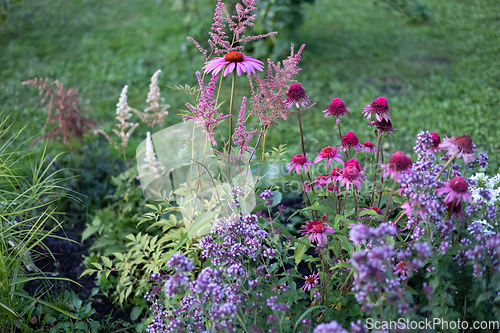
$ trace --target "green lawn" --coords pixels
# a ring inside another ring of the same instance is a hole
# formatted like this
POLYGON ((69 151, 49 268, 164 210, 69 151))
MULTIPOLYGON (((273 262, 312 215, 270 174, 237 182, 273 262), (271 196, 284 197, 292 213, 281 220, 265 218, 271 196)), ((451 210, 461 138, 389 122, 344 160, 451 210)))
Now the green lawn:
MULTIPOLYGON (((352 114, 342 122, 343 131, 353 130, 363 142, 375 139, 361 114, 362 108, 381 94, 389 99, 394 127, 400 132, 390 137, 389 151, 402 150, 410 153, 416 134, 422 130, 437 131, 442 137, 469 133, 481 150, 491 155, 489 173, 499 172, 500 161, 499 124, 495 116, 499 106, 500 84, 500 4, 497 0, 467 1, 463 0, 421 1, 432 9, 430 22, 413 24, 397 13, 368 1, 316 0, 313 6, 304 6, 305 20, 296 33, 296 45, 306 43, 301 65, 303 70, 297 78, 313 101, 319 103, 304 116, 305 130, 311 152, 327 145, 338 144, 335 122, 332 118, 325 120, 322 111, 334 97, 342 97, 352 114)), ((0 28, 0 99, 4 112, 12 115, 18 128, 30 121, 26 136, 42 131, 45 118, 35 88, 22 86, 21 81, 35 77, 58 79, 68 87, 78 88, 85 104, 94 110, 93 116, 106 131, 113 127, 117 100, 123 85, 129 84, 129 105, 144 109, 150 76, 158 69, 163 69, 159 80, 163 95, 171 106, 165 126, 179 122, 178 111, 184 109, 187 95, 167 89, 166 85, 195 84, 194 72, 202 67, 203 59, 185 36, 189 35, 200 41, 206 40, 215 1, 184 2, 179 0, 150 0, 106 1, 86 0, 70 1, 24 0, 12 7, 8 19, 0 28)), ((297 119, 291 119, 292 126, 280 125, 272 130, 268 146, 289 143, 291 154, 299 150, 297 119)), ((139 128, 128 153, 132 155, 136 144, 143 139, 148 128, 139 128)), ((241 77, 237 98, 245 94, 246 81, 241 77)), ((230 84, 228 79, 221 94, 227 100, 230 84)))

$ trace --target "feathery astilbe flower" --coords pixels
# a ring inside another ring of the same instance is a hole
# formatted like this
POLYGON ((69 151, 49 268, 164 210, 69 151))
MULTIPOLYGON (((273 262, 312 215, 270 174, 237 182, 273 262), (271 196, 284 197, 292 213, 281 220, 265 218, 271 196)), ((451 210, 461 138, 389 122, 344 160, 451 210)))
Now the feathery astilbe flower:
POLYGON ((325 113, 325 118, 329 116, 337 117, 336 118, 336 123, 339 124, 341 120, 339 118, 341 115, 345 117, 349 112, 347 107, 346 109, 344 102, 339 98, 334 98, 329 105, 327 109, 328 110, 321 111, 325 113))
POLYGON ((158 85, 158 76, 161 71, 162 70, 157 70, 153 75, 151 78, 151 83, 149 86, 149 90, 146 102, 150 104, 149 108, 145 109, 145 112, 151 110, 155 111, 158 110, 160 104, 158 103, 163 100, 164 100, 160 95, 160 89, 158 85))
MULTIPOLYGON (((139 124, 127 122, 127 121, 131 116, 130 110, 132 109, 128 106, 127 99, 127 95, 128 87, 129 86, 125 85, 121 92, 116 112, 117 116, 116 117, 119 123, 115 125, 119 128, 119 130, 113 129, 113 132, 121 138, 122 142, 122 150, 128 146, 128 141, 131 135, 139 124)), ((115 144, 115 150, 117 147, 115 144)))
POLYGON ((213 59, 206 63, 203 68, 206 74, 212 72, 212 75, 216 75, 227 65, 223 73, 224 78, 228 73, 232 72, 236 69, 238 76, 241 76, 242 72, 251 73, 255 73, 255 70, 263 71, 263 62, 254 58, 249 56, 245 56, 244 54, 237 51, 232 51, 227 54, 223 57, 218 57, 213 59))
POLYGON ((375 114, 375 117, 377 121, 382 121, 383 119, 387 121, 388 121, 392 118, 391 117, 388 112, 390 111, 387 100, 385 97, 382 96, 378 97, 374 100, 367 106, 363 108, 364 110, 362 113, 368 118, 366 119, 370 119, 372 114, 375 114))
POLYGON ((154 150, 153 142, 152 141, 150 132, 148 130, 146 141, 146 149, 144 161, 145 162, 144 169, 149 170, 148 174, 139 175, 138 179, 139 178, 145 176, 153 176, 157 180, 160 176, 161 172, 165 169, 157 159, 154 150))
POLYGON ((447 136, 439 145, 439 148, 447 150, 447 156, 450 157, 458 153, 457 158, 463 157, 464 163, 467 164, 473 161, 475 156, 474 151, 474 144, 471 139, 469 135, 460 135, 460 136, 448 138, 447 136))
POLYGON ((217 143, 214 136, 214 128, 219 122, 227 118, 231 117, 231 115, 225 115, 221 113, 216 115, 220 108, 216 107, 217 100, 213 99, 217 79, 217 75, 213 76, 209 84, 206 88, 200 74, 197 70, 196 74, 200 88, 200 97, 196 106, 194 106, 189 103, 186 104, 194 116, 183 116, 183 119, 193 120, 197 125, 201 125, 203 127, 203 131, 207 138, 215 147, 217 143))
POLYGON ((295 55, 294 50, 294 45, 291 43, 291 53, 288 58, 276 64, 269 59, 268 60, 267 76, 263 79, 259 76, 254 74, 255 85, 249 76, 250 87, 252 95, 251 99, 252 107, 249 113, 259 118, 263 127, 272 127, 277 124, 275 120, 279 118, 286 120, 290 114, 289 110, 283 102, 287 97, 289 89, 289 83, 301 69, 297 67, 300 60, 300 56, 305 46, 303 44, 295 55))
POLYGON ((248 148, 248 144, 255 134, 260 134, 259 130, 255 129, 249 130, 251 131, 246 131, 245 120, 245 110, 247 98, 243 97, 242 101, 242 105, 239 113, 237 125, 234 132, 233 141, 235 144, 240 146, 240 150, 239 153, 241 157, 246 150, 253 151, 253 148, 249 147, 248 148))
POLYGON ((248 36, 242 35, 246 28, 254 25, 256 15, 251 13, 258 9, 255 5, 256 0, 245 0, 235 5, 236 15, 230 16, 222 0, 218 0, 214 14, 211 32, 209 32, 210 38, 208 42, 212 50, 211 54, 207 56, 208 52, 197 42, 193 38, 189 37, 187 39, 193 42, 198 49, 204 56, 208 60, 212 54, 222 55, 234 51, 240 51, 244 49, 243 45, 250 41, 258 40, 267 37, 272 36, 277 34, 277 32, 271 32, 264 34, 253 36, 248 36), (228 37, 225 32, 226 23, 233 36, 232 42, 228 42, 228 37))

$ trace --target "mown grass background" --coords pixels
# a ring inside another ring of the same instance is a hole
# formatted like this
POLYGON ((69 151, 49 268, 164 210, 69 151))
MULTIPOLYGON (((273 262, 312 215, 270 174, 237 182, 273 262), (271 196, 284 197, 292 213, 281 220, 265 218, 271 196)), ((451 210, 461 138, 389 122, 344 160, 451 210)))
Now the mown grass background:
MULTIPOLYGON (((339 144, 334 118, 325 119, 322 112, 333 98, 341 97, 352 113, 342 123, 343 131, 354 131, 362 142, 374 139, 373 131, 361 114, 362 108, 380 94, 388 98, 394 126, 399 134, 389 136, 387 153, 401 150, 410 153, 417 133, 423 130, 436 131, 442 136, 469 134, 480 149, 490 154, 490 166, 486 173, 499 173, 500 151, 498 114, 500 90, 500 3, 495 0, 462 0, 420 1, 430 7, 433 16, 427 22, 413 23, 407 18, 372 1, 316 0, 315 4, 303 6, 305 20, 295 33, 295 45, 306 44, 298 77, 309 96, 318 105, 303 115, 307 144, 311 153, 327 145, 339 144)), ((46 116, 35 88, 21 85, 21 81, 37 77, 61 80, 67 87, 77 88, 100 127, 108 131, 114 126, 116 105, 122 86, 129 85, 129 106, 144 109, 150 76, 158 69, 162 69, 159 80, 162 93, 170 107, 165 127, 180 121, 178 114, 185 106, 188 96, 168 89, 167 85, 196 84, 194 72, 203 66, 203 58, 185 36, 191 36, 200 41, 206 41, 216 1, 146 0, 75 0, 24 0, 12 7, 5 22, 0 27, 0 93, 1 109, 12 117, 18 129, 29 122, 25 137, 42 132, 46 116)), ((288 124, 282 123, 270 132, 268 147, 287 142, 291 155, 299 152, 298 128, 296 119, 290 119, 288 124)), ((147 128, 143 125, 136 133, 127 152, 132 158, 137 143, 143 140, 147 128)), ((242 76, 238 82, 237 99, 248 93, 246 79, 242 76)), ((223 82, 222 99, 229 98, 230 76, 223 82)), ((280 60, 288 55, 289 49, 276 51, 273 60, 280 60)))

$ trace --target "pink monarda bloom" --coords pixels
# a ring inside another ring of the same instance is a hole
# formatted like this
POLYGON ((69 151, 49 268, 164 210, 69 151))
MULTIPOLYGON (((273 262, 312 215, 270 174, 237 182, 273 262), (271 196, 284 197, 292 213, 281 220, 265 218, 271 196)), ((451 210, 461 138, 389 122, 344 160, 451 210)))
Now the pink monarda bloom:
POLYGON ((458 176, 450 180, 450 182, 444 182, 444 187, 440 188, 436 190, 437 195, 441 195, 447 192, 447 195, 443 201, 447 203, 452 202, 456 199, 461 200, 468 201, 472 202, 471 195, 472 195, 470 191, 468 191, 468 185, 467 181, 464 177, 458 176))
POLYGON ((336 148, 329 146, 324 148, 318 153, 318 155, 314 160, 315 164, 319 162, 324 159, 328 159, 327 167, 330 167, 332 160, 332 159, 342 164, 344 164, 345 163, 341 160, 342 156, 338 152, 336 148))
POLYGON ((232 51, 227 54, 223 57, 217 57, 205 63, 205 65, 203 68, 206 74, 212 72, 213 77, 216 75, 227 65, 223 73, 224 77, 235 69, 240 77, 242 72, 251 73, 255 73, 255 70, 263 71, 263 67, 264 63, 252 57, 248 56, 236 51, 232 51))
POLYGON ((360 162, 355 159, 350 159, 344 164, 344 168, 339 178, 340 182, 340 186, 342 187, 346 184, 346 190, 349 190, 349 186, 352 185, 360 189, 361 185, 360 182, 362 182, 364 178, 363 169, 360 162))
POLYGON ((474 160, 474 145, 469 135, 461 135, 460 136, 449 138, 447 137, 439 144, 439 148, 447 150, 447 155, 450 157, 454 155, 459 152, 456 158, 463 157, 465 165, 471 162, 474 160))
POLYGON ((439 146, 441 143, 441 139, 438 133, 434 132, 432 132, 430 133, 433 144, 433 151, 441 151, 441 147, 440 149, 439 146))
POLYGON ((346 109, 344 102, 339 98, 334 98, 329 105, 327 110, 322 110, 325 114, 325 118, 329 116, 337 117, 336 122, 338 125, 340 122, 340 118, 339 118, 341 115, 345 117, 349 112, 347 107, 346 109))
POLYGON ((362 113, 368 118, 366 119, 370 119, 372 114, 375 113, 376 120, 378 121, 382 121, 382 119, 389 121, 391 117, 388 112, 390 111, 387 100, 385 97, 381 96, 379 97, 378 97, 374 100, 367 106, 363 108, 364 110, 362 113))
POLYGON ((325 221, 311 221, 305 226, 306 230, 301 231, 303 235, 309 235, 309 239, 312 242, 317 242, 321 246, 327 246, 327 238, 326 233, 335 233, 334 229, 328 226, 324 225, 325 221))
POLYGON ((305 283, 303 287, 302 288, 305 293, 306 290, 309 291, 319 283, 319 272, 316 272, 309 276, 305 276, 305 283))
POLYGON ((288 109, 290 109, 295 102, 296 107, 299 108, 299 104, 303 107, 311 103, 308 96, 306 94, 304 89, 300 83, 293 83, 290 87, 288 93, 287 92, 287 97, 283 102, 288 109))
POLYGON ((304 169, 307 174, 308 171, 307 166, 313 166, 309 159, 305 156, 301 154, 297 154, 292 158, 292 162, 289 163, 284 166, 287 167, 289 172, 291 172, 294 167, 296 171, 299 174, 301 169, 304 169))
POLYGON ((362 145, 364 146, 365 153, 369 153, 370 152, 375 153, 376 151, 376 149, 373 143, 371 142, 366 142, 362 145))
POLYGON ((390 158, 387 165, 381 165, 381 169, 386 171, 382 175, 382 177, 386 177, 390 175, 392 180, 395 176, 398 181, 400 174, 404 173, 411 172, 411 168, 412 164, 411 159, 402 152, 398 151, 393 154, 390 158))
POLYGON ((340 146, 340 150, 345 151, 349 150, 350 148, 354 149, 356 153, 364 148, 363 147, 360 143, 356 135, 352 132, 348 132, 342 137, 340 146))

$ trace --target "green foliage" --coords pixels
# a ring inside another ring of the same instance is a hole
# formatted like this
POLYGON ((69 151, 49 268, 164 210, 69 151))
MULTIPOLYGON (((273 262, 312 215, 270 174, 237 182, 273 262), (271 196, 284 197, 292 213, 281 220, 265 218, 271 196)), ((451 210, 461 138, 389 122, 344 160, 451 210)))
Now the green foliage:
POLYGON ((59 170, 50 173, 50 164, 44 168, 46 157, 44 151, 39 162, 31 163, 31 170, 22 170, 22 164, 23 158, 33 158, 26 152, 21 150, 22 144, 17 141, 20 131, 9 137, 9 133, 13 129, 6 125, 7 119, 1 119, 0 124, 0 140, 4 142, 0 149, 0 291, 0 328, 2 332, 13 332, 17 329, 25 330, 26 326, 24 322, 25 315, 35 304, 39 303, 51 308, 66 316, 75 317, 58 306, 45 301, 42 297, 51 287, 51 280, 68 280, 64 278, 55 278, 42 272, 35 264, 34 258, 41 256, 52 255, 49 249, 43 244, 43 240, 48 237, 58 237, 51 234, 61 226, 54 216, 54 212, 57 208, 56 203, 64 189, 60 186, 58 176, 59 170), (40 279, 45 286, 34 295, 31 295, 23 289, 25 284, 40 279), (51 228, 45 228, 49 220, 55 226, 51 228), (21 172, 29 176, 22 176, 21 172))
POLYGON ((428 21, 431 17, 431 9, 427 6, 423 4, 416 0, 376 0, 376 2, 382 3, 408 17, 410 20, 418 22, 419 21, 428 21))

